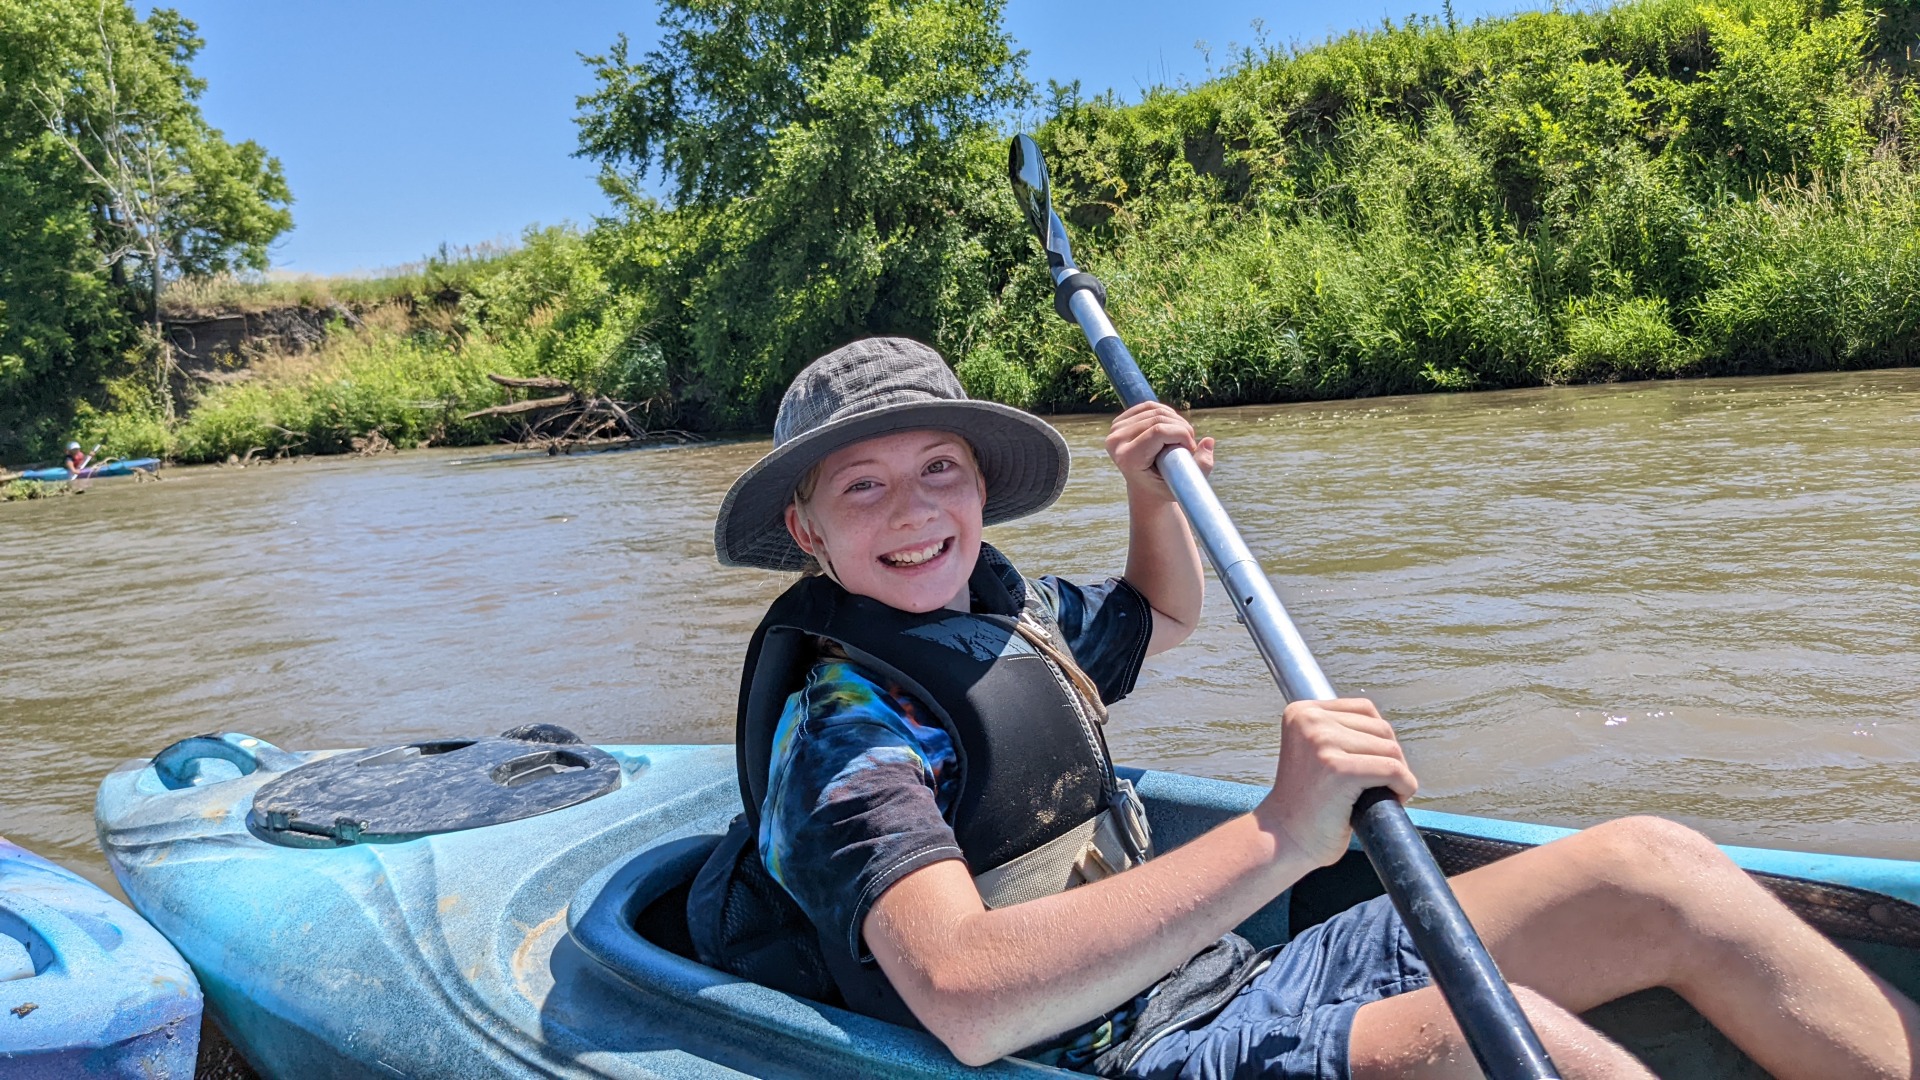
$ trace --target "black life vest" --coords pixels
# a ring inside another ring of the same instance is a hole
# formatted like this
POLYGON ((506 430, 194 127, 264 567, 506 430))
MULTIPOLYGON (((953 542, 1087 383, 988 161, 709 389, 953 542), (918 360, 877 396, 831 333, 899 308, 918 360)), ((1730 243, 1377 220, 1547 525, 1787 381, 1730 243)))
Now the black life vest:
MULTIPOLYGON (((947 812, 957 843, 990 905, 996 906, 1049 894, 1137 863, 1149 854, 1150 840, 1137 798, 1115 773, 1098 716, 1062 667, 1020 631, 1023 613, 1059 654, 1070 656, 1053 618, 1000 553, 985 545, 969 582, 975 610, 908 613, 848 592, 826 577, 805 577, 775 601, 751 639, 741 684, 736 733, 738 774, 749 837, 756 835, 767 790, 774 735, 787 701, 819 658, 818 640, 832 641, 869 674, 910 694, 936 717, 952 738, 958 769, 957 791, 947 812)), ((849 954, 847 941, 821 935, 825 963, 846 1003, 863 1012, 904 1023, 914 1022, 878 968, 849 954)))

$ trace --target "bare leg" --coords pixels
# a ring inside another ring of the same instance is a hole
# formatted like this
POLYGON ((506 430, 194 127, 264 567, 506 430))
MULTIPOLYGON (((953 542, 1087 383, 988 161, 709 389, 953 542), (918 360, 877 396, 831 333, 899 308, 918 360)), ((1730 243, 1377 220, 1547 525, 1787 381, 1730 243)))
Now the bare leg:
MULTIPOLYGON (((1387 1080, 1394 1077, 1422 1080, 1480 1080, 1480 1072, 1437 988, 1429 988, 1364 1005, 1355 1015, 1350 1044, 1349 1061, 1353 1080, 1387 1080)), ((1652 1080, 1653 1074, 1633 1056, 1559 1006, 1525 987, 1515 986, 1515 994, 1565 1080, 1652 1080)))
MULTIPOLYGON (((1783 1079, 1847 1077, 1920 1080, 1920 1009, 1806 925, 1697 833, 1661 818, 1630 818, 1600 826, 1454 878, 1459 899, 1508 979, 1575 1013, 1638 990, 1665 985, 1680 994, 1768 1071, 1783 1079)), ((1365 1006, 1356 1016, 1355 1037, 1377 1030, 1367 1012, 1388 1003, 1365 1006)))

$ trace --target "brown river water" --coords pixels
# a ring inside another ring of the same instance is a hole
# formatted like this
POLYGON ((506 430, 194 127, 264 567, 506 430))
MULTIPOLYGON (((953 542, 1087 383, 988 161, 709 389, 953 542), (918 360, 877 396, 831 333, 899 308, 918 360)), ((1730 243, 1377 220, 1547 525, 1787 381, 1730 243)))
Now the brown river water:
MULTIPOLYGON (((1216 484, 1338 688, 1376 697, 1405 738, 1427 807, 1576 826, 1643 811, 1676 817, 1728 842, 1920 859, 1920 369, 1868 373, 1568 388, 1224 410, 1197 414, 1198 427, 1221 440, 1216 484)), ((786 576, 718 567, 711 554, 712 515, 728 485, 767 445, 738 441, 555 458, 445 451, 169 473, 165 483, 99 480, 84 497, 0 505, 0 722, 7 735, 0 779, 0 833, 104 881, 90 816, 95 786, 108 769, 190 733, 239 729, 288 747, 354 746, 557 721, 598 742, 726 742, 747 635, 786 576)), ((1111 739, 1121 761, 1253 782, 1272 775, 1280 699, 1217 587, 1192 641, 1149 662, 1134 696, 1113 711, 1111 739)), ((1059 419, 1074 452, 1074 478, 1058 507, 987 534, 1027 570, 1098 579, 1124 564, 1124 488, 1101 452, 1103 417, 1059 419)))

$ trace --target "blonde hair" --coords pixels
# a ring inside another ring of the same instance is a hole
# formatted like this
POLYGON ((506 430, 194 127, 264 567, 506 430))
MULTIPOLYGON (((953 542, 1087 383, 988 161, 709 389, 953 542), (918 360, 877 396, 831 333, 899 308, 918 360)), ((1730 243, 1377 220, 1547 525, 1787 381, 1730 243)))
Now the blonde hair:
MULTIPOLYGON (((824 460, 814 462, 796 483, 792 499, 792 504, 797 513, 804 518, 807 504, 815 493, 824 460)), ((805 563, 800 570, 800 577, 805 578, 825 575, 824 569, 815 556, 803 551, 805 563)))
POLYGON ((793 494, 793 499, 796 505, 804 506, 814 495, 824 463, 823 459, 813 463, 803 475, 796 482, 793 494))

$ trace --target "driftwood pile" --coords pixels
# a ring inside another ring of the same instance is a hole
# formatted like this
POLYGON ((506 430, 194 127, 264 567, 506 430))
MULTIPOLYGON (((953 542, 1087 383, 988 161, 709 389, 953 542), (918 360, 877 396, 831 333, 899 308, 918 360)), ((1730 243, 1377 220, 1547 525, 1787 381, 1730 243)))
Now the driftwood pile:
POLYGON ((641 406, 603 396, 583 394, 566 380, 552 377, 521 378, 489 373, 488 379, 511 390, 544 391, 548 396, 524 399, 466 413, 463 418, 514 417, 514 434, 507 441, 526 447, 544 449, 552 455, 583 447, 635 441, 695 441, 695 435, 675 429, 649 429, 634 414, 645 412, 641 406))

